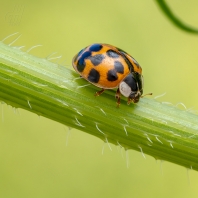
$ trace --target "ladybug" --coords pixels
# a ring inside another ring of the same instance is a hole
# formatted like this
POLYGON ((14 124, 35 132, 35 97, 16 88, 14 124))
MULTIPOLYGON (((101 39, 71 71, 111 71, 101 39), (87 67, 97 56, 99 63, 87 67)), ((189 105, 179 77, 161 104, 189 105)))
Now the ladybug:
POLYGON ((116 94, 115 96, 117 100, 117 105, 120 106, 120 94, 128 98, 127 104, 130 104, 131 102, 136 103, 138 102, 143 93, 143 83, 142 68, 134 58, 126 52, 114 46, 107 44, 96 43, 86 47, 80 51, 77 55, 75 55, 72 61, 72 64, 77 73, 78 73, 85 79, 94 85, 103 89, 99 90, 101 91, 96 92, 95 96, 98 96, 103 93, 106 89, 110 89, 117 88, 116 94))

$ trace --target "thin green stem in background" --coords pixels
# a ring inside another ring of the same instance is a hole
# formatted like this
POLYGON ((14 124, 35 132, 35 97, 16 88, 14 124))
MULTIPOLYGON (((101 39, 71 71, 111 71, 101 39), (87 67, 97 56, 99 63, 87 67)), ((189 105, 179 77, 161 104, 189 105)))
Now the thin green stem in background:
POLYGON ((111 143, 126 149, 133 149, 152 156, 157 159, 169 161, 198 171, 198 116, 187 111, 158 102, 154 99, 144 98, 137 104, 126 105, 126 99, 122 98, 120 108, 116 108, 115 94, 115 90, 109 90, 105 92, 99 97, 94 97, 94 94, 98 89, 83 79, 80 79, 78 75, 72 70, 57 64, 53 63, 46 59, 42 59, 31 55, 16 48, 4 44, 0 41, 0 101, 16 108, 21 108, 58 122, 70 127, 78 129, 101 139, 109 145, 111 143))
POLYGON ((192 27, 191 27, 183 22, 178 18, 176 17, 169 7, 165 2, 165 0, 156 0, 157 3, 160 8, 170 21, 176 26, 182 30, 186 31, 190 33, 193 33, 198 34, 198 29, 196 29, 192 27))

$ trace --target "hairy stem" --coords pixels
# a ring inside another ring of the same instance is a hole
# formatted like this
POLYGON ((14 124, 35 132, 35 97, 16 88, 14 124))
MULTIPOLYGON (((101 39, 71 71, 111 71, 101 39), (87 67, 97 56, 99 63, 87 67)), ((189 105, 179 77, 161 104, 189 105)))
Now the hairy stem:
POLYGON ((114 99, 115 91, 111 90, 106 91, 99 97, 94 97, 94 93, 99 90, 88 83, 71 70, 47 60, 35 57, 16 48, 8 46, 0 42, 0 100, 16 108, 22 108, 63 124, 80 130, 100 138, 106 142, 115 144, 126 149, 133 149, 155 157, 153 158, 169 161, 198 171, 198 116, 187 111, 163 104, 152 99, 144 98, 137 104, 132 104, 129 106, 122 99, 120 108, 116 108, 115 97, 114 99))

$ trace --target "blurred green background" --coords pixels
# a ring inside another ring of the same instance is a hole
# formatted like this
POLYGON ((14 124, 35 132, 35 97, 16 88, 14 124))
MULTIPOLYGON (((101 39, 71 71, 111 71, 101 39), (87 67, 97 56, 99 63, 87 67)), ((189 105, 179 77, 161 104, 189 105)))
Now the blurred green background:
MULTIPOLYGON (((126 198, 133 197, 144 198, 163 197, 198 198, 198 173, 193 170, 189 171, 185 168, 166 162, 160 162, 149 156, 145 160, 139 152, 133 151, 128 151, 129 163, 129 168, 126 167, 126 152, 112 145, 113 152, 100 140, 83 132, 72 129, 66 147, 67 127, 60 124, 20 109, 18 110, 4 104, 0 104, 0 198, 31 198, 35 197, 39 198, 92 197, 103 197, 126 198), (104 155, 101 154, 104 145, 104 155)), ((134 56, 143 68, 143 73, 145 81, 145 93, 153 91, 154 97, 166 92, 166 95, 158 99, 159 101, 170 102, 175 105, 181 101, 188 108, 198 109, 197 75, 198 71, 198 35, 191 34, 181 31, 170 23, 157 6, 156 1, 136 0, 130 0, 120 1, 116 0, 100 1, 86 0, 82 1, 58 0, 53 2, 45 0, 26 1, 22 0, 9 0, 1 2, 0 23, 1 27, 0 40, 16 31, 23 35, 13 44, 17 46, 25 45, 24 51, 37 44, 41 44, 44 46, 32 49, 31 54, 44 58, 53 52, 58 52, 56 56, 63 55, 59 63, 63 62, 67 67, 71 67, 71 60, 78 51, 89 44, 96 42, 108 43, 117 46, 134 56)), ((198 28, 198 5, 197 0, 181 1, 177 0, 173 1, 167 0, 167 2, 172 9, 184 22, 198 28)), ((9 44, 15 37, 7 39, 5 43, 9 44)), ((111 105, 115 104, 114 98, 111 105)))

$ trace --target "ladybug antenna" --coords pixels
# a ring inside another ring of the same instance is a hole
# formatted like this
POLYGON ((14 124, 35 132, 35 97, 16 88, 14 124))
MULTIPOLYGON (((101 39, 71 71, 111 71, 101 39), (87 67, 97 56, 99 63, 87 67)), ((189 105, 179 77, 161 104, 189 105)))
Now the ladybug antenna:
POLYGON ((145 94, 142 96, 140 97, 142 98, 148 95, 152 95, 154 93, 149 93, 145 94))

